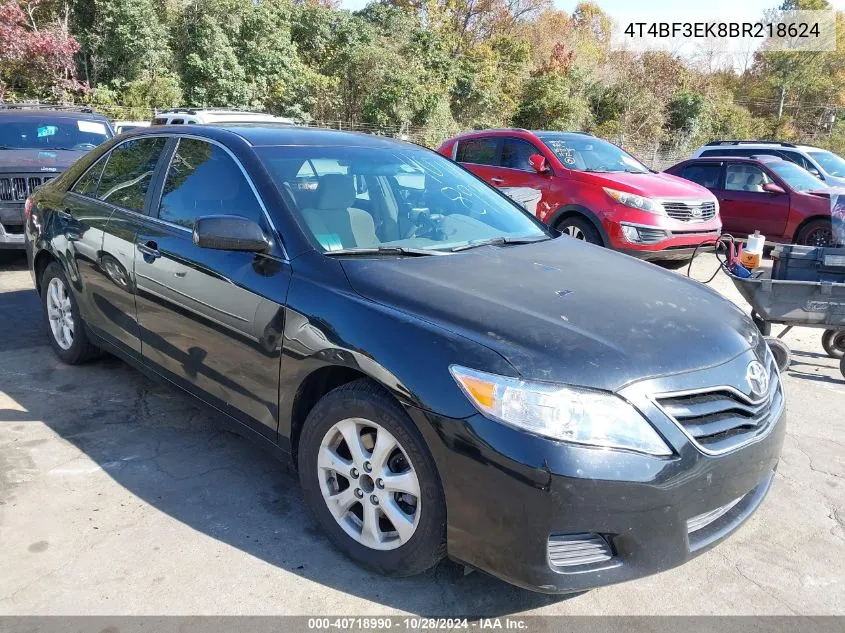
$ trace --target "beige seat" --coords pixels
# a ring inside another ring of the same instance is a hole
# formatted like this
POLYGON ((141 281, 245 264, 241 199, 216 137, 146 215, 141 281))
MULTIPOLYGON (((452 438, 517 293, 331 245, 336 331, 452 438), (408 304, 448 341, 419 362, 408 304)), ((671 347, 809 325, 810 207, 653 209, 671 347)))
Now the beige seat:
POLYGON ((327 174, 319 179, 315 208, 302 208, 303 217, 318 241, 327 249, 374 247, 379 244, 373 220, 369 213, 360 209, 352 208, 356 198, 353 176, 341 174, 327 174))

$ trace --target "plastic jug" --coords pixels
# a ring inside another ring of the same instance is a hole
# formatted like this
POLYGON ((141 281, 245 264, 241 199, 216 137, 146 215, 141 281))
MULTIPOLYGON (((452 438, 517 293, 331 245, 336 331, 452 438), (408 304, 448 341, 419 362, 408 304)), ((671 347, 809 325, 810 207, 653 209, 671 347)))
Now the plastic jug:
POLYGON ((765 236, 760 234, 758 229, 753 235, 749 235, 745 247, 741 252, 740 263, 749 270, 759 267, 762 258, 765 241, 765 236))

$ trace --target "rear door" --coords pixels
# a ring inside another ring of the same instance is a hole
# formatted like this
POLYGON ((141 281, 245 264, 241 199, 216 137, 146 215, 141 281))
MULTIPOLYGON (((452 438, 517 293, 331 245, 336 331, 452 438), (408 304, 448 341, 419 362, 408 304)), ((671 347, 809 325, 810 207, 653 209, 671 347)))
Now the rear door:
POLYGON ((255 190, 239 163, 222 145, 196 138, 180 137, 161 185, 152 216, 138 231, 135 238, 138 316, 143 360, 171 380, 263 434, 275 439, 278 411, 278 391, 284 311, 281 303, 274 298, 285 296, 290 279, 290 268, 255 190), (201 248, 192 241, 192 228, 198 216, 237 215, 257 222, 274 243, 272 253, 262 254, 201 248))
POLYGON ((145 212, 147 200, 158 164, 167 143, 166 137, 139 137, 119 144, 89 168, 66 195, 65 215, 73 216, 67 234, 77 253, 76 262, 84 281, 83 303, 81 307, 90 327, 130 356, 141 354, 134 296, 134 235, 145 212))
POLYGON ((790 193, 772 193, 761 190, 764 183, 776 182, 782 186, 768 171, 756 164, 730 161, 726 163, 722 190, 719 196, 725 232, 733 233, 737 237, 742 237, 757 230, 768 236, 782 235, 785 229, 790 207, 790 193))

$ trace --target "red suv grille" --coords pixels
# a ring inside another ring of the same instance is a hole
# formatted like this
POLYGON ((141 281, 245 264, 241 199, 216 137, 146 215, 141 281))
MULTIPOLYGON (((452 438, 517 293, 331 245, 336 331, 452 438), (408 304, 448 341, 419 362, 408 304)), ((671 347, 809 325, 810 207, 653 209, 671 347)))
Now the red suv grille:
POLYGON ((711 201, 698 203, 688 202, 673 201, 662 203, 669 217, 678 220, 689 222, 702 222, 710 220, 716 215, 716 208, 715 203, 711 201))

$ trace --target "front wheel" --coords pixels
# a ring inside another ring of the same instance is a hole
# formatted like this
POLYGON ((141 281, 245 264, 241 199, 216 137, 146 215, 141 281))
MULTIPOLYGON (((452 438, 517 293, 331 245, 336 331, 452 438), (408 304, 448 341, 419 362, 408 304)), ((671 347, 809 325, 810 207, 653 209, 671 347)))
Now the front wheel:
POLYGON ((845 354, 845 330, 827 330, 823 333, 822 340, 822 345, 826 353, 832 358, 841 359, 845 354))
POLYGON ((596 227, 588 220, 584 218, 575 216, 562 219, 556 226, 558 230, 572 238, 588 242, 592 244, 603 245, 603 241, 596 227))
POLYGON ((306 502, 333 544, 358 563, 392 576, 407 576, 423 572, 433 566, 445 556, 446 511, 443 493, 433 460, 418 430, 402 408, 378 386, 366 380, 359 380, 339 387, 322 398, 307 417, 299 444, 298 463, 300 480, 306 502))
POLYGON ((799 245, 817 247, 827 247, 833 245, 833 236, 831 219, 818 219, 809 222, 796 234, 795 243, 799 245))

